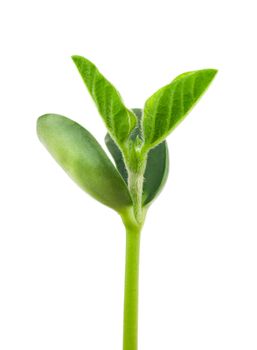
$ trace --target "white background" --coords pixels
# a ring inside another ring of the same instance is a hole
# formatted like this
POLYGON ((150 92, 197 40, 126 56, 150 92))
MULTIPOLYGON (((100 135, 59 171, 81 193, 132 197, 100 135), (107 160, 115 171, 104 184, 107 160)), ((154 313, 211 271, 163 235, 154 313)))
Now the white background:
POLYGON ((82 192, 57 165, 38 141, 35 130, 36 117, 49 112, 63 114, 81 123, 102 142, 105 129, 70 57, 74 54, 83 55, 93 61, 120 92, 129 107, 142 107, 146 98, 184 71, 205 68, 216 68, 220 71, 209 90, 189 116, 169 137, 171 170, 167 185, 150 210, 143 233, 141 250, 139 350, 256 350, 257 346, 257 146, 256 85, 257 69, 256 36, 257 29, 255 1, 208 1, 204 0, 146 1, 86 1, 12 1, 2 0, 0 11, 1 54, 0 75, 1 102, 0 107, 1 178, 0 261, 0 350, 117 350, 122 348, 122 321, 125 237, 120 219, 114 212, 98 203, 82 192))

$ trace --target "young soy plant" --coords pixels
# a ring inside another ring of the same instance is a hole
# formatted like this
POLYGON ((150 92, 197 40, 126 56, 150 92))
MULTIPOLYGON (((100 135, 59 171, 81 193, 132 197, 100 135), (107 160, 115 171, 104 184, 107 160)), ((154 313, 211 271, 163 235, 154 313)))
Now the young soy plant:
POLYGON ((126 251, 125 276, 123 350, 136 350, 138 334, 138 287, 140 235, 146 216, 149 207, 162 189, 168 176, 169 160, 166 138, 185 117, 203 94, 217 73, 216 69, 207 69, 188 72, 180 75, 171 82, 154 93, 145 103, 144 109, 130 109, 125 106, 120 95, 113 85, 103 76, 92 62, 80 56, 73 56, 72 58, 104 122, 108 132, 105 138, 105 142, 116 166, 112 162, 95 138, 84 128, 76 122, 61 115, 47 114, 40 117, 37 122, 37 131, 39 138, 46 148, 74 181, 86 192, 100 202, 113 209, 120 215, 126 230, 126 251))

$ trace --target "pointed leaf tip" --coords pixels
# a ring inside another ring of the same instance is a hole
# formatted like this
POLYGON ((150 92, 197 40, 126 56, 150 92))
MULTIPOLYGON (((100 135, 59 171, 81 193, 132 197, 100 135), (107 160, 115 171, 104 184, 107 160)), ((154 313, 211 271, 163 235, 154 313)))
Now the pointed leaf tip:
POLYGON ((111 83, 106 79, 92 62, 82 56, 74 55, 72 58, 90 94, 93 99, 102 118, 110 134, 119 146, 122 148, 123 144, 127 141, 131 132, 134 128, 136 124, 136 117, 132 111, 125 106, 119 93, 111 83))
POLYGON ((161 143, 180 122, 185 118, 188 113, 194 106, 207 89, 217 73, 217 69, 202 69, 204 70, 193 71, 184 73, 178 76, 169 84, 160 89, 155 93, 146 101, 144 109, 143 126, 143 130, 145 142, 145 148, 150 149, 161 143))

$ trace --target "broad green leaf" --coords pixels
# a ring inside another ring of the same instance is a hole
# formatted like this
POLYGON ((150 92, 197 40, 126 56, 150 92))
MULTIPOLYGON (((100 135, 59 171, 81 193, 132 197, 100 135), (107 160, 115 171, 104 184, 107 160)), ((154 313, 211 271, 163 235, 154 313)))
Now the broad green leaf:
POLYGON ((80 56, 73 56, 72 58, 85 84, 97 107, 99 112, 102 117, 109 132, 120 147, 125 143, 136 124, 136 117, 132 111, 125 106, 119 93, 109 81, 103 76, 92 62, 80 56))
POLYGON ((51 114, 40 116, 37 123, 37 130, 39 138, 46 147, 50 153, 74 181, 85 191, 102 203, 118 211, 132 205, 131 198, 126 184, 102 148, 91 134, 85 129, 77 123, 63 116, 51 114))
POLYGON ((204 70, 194 71, 182 74, 170 83, 159 90, 146 101, 144 109, 143 122, 143 131, 145 143, 145 148, 149 149, 155 146, 164 140, 173 129, 181 122, 203 94, 215 76, 217 71, 213 69, 206 69, 204 70))
MULTIPOLYGON (((143 204, 147 205, 155 199, 162 189, 167 179, 169 167, 169 163, 168 148, 166 141, 164 141, 156 147, 150 150, 148 154, 147 163, 145 172, 144 176, 143 197, 143 204)), ((128 181, 128 176, 126 168, 124 162, 122 153, 109 134, 107 134, 105 138, 105 142, 109 151, 112 155, 114 159, 116 165, 121 175, 126 182, 128 181)), ((133 109, 139 120, 137 128, 134 129, 132 137, 134 140, 140 133, 140 121, 142 113, 142 110, 138 109, 133 109)))

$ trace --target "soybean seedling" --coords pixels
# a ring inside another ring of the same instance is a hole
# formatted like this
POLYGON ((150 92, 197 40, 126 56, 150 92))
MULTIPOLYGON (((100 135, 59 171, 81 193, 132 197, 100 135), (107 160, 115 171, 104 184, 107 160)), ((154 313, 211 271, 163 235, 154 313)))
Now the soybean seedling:
POLYGON ((154 93, 145 103, 144 109, 130 109, 125 106, 120 95, 113 85, 103 76, 92 62, 80 56, 73 56, 72 58, 85 84, 97 107, 98 111, 104 122, 108 132, 105 138, 106 145, 114 161, 115 166, 95 138, 84 128, 74 121, 60 115, 48 114, 41 116, 37 122, 37 130, 39 138, 56 160, 76 183, 86 192, 100 202, 113 209, 119 214, 126 229, 126 253, 125 276, 124 313, 123 344, 123 350, 136 350, 138 334, 138 282, 140 235, 146 216, 149 207, 162 189, 168 176, 169 160, 166 138, 185 117, 203 94, 217 73, 216 69, 207 69, 188 72, 180 75, 171 82, 154 93))

